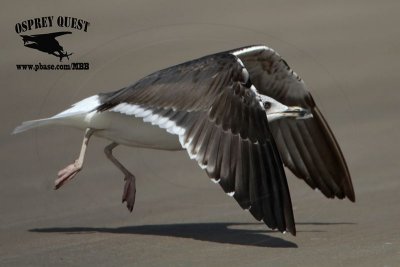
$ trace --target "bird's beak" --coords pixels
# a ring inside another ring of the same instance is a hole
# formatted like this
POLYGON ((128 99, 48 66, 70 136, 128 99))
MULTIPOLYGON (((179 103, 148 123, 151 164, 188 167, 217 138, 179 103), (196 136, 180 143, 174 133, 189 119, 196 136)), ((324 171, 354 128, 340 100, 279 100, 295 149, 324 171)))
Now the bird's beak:
POLYGON ((288 107, 286 110, 282 112, 282 116, 285 117, 294 117, 297 119, 305 119, 312 118, 313 116, 310 110, 302 108, 303 107, 293 106, 292 107, 288 107))
POLYGON ((314 117, 313 116, 310 110, 306 109, 296 106, 289 107, 282 105, 281 106, 282 109, 278 110, 276 110, 276 109, 271 112, 267 113, 267 117, 269 122, 285 118, 306 119, 314 117))

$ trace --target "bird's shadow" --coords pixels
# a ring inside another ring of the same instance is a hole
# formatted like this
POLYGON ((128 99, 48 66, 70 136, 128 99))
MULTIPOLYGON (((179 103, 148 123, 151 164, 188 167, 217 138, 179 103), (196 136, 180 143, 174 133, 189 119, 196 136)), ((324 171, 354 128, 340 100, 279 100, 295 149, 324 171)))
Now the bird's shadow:
POLYGON ((46 233, 66 233, 70 234, 89 233, 102 233, 125 234, 150 235, 175 237, 227 244, 243 245, 261 247, 292 248, 297 248, 296 244, 278 237, 268 235, 265 233, 276 233, 276 231, 250 229, 246 229, 246 226, 255 225, 248 223, 188 223, 184 224, 171 224, 149 225, 132 226, 112 228, 80 227, 50 228, 42 228, 30 229, 29 232, 46 233), (234 227, 241 227, 239 229, 234 227))
MULTIPOLYGON (((72 227, 42 228, 30 229, 29 232, 46 233, 65 233, 69 234, 92 233, 132 234, 177 237, 218 243, 250 246, 263 247, 288 248, 297 248, 298 246, 294 243, 275 236, 268 235, 267 233, 276 233, 275 231, 271 231, 264 229, 253 229, 256 224, 248 223, 186 223, 184 224, 171 224, 149 225, 132 226, 112 228, 82 227, 72 227)), ((298 223, 298 225, 325 225, 348 224, 353 223, 319 223, 311 222, 309 223, 298 223)), ((312 230, 312 232, 322 232, 319 230, 312 230)))

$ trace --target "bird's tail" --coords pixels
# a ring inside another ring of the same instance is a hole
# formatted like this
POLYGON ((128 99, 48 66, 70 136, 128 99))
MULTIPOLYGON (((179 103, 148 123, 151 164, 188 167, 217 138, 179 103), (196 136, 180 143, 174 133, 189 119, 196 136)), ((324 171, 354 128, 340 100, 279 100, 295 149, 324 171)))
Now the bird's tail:
POLYGON ((13 130, 12 134, 15 134, 29 130, 33 128, 40 127, 46 125, 51 124, 51 123, 53 119, 51 118, 47 118, 43 119, 40 119, 36 120, 26 121, 24 122, 13 130))
POLYGON ((19 126, 14 129, 13 134, 15 134, 39 127, 56 124, 67 125, 80 127, 83 122, 82 117, 83 116, 95 110, 100 104, 99 97, 98 95, 94 95, 76 103, 70 108, 49 118, 27 121, 24 122, 19 126))

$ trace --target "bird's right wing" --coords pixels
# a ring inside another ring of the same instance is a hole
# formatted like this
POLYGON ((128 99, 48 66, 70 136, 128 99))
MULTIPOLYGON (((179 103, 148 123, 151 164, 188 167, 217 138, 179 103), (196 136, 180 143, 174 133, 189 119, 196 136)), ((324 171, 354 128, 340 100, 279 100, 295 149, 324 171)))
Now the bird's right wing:
POLYGON ((271 228, 295 233, 293 214, 288 186, 280 157, 268 125, 266 114, 250 84, 245 82, 248 77, 247 72, 235 56, 226 53, 213 55, 159 71, 144 78, 134 85, 113 93, 102 95, 103 103, 97 110, 118 112, 143 118, 143 120, 166 129, 171 133, 178 135, 182 145, 215 182, 219 183, 223 190, 234 198, 243 209, 248 209, 255 218, 263 221, 271 228))

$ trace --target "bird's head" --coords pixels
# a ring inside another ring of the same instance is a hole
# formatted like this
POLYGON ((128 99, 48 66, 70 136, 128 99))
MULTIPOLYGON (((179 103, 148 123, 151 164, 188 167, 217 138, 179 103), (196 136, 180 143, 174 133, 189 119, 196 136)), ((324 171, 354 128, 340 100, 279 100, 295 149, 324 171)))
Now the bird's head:
POLYGON ((283 118, 288 118, 305 119, 312 118, 312 113, 307 109, 301 107, 295 106, 291 106, 289 107, 285 105, 270 97, 262 95, 261 97, 261 101, 262 105, 265 110, 269 122, 283 118))

